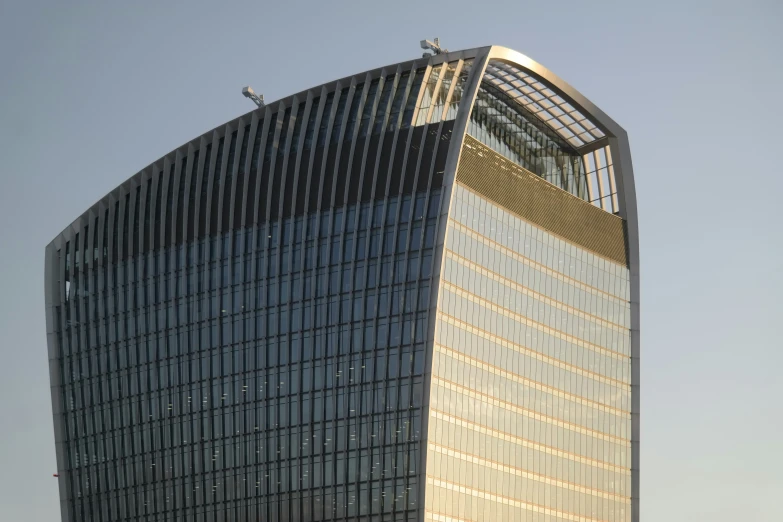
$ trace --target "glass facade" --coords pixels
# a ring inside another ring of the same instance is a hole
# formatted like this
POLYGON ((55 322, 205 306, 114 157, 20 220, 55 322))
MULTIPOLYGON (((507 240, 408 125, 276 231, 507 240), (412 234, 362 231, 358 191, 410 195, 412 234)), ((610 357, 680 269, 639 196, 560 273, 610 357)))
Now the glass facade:
MULTIPOLYGON (((433 521, 501 520, 637 522, 632 519, 634 404, 632 279, 627 265, 603 257, 480 193, 490 164, 503 175, 508 157, 539 184, 620 224, 619 219, 567 194, 591 201, 591 180, 570 139, 591 140, 599 131, 574 115, 582 131, 554 128, 509 89, 519 71, 494 64, 481 49, 410 61, 316 87, 244 115, 169 153, 112 191, 55 238, 46 251, 47 330, 62 518, 64 522, 433 521), (472 186, 458 176, 457 158, 466 158, 465 131, 488 146, 472 147, 472 186)), ((612 213, 620 201, 608 149, 587 162, 596 179, 613 183, 599 205, 612 213)), ((543 195, 538 216, 557 200, 543 195)))
POLYGON ((628 269, 566 242, 463 187, 455 186, 447 232, 432 367, 427 468, 427 520, 591 520, 630 521, 630 323, 628 269))
POLYGON ((325 96, 310 95, 230 124, 172 156, 93 220, 93 235, 87 227, 50 253, 49 270, 57 272, 59 301, 53 317, 57 391, 64 490, 63 517, 67 520, 339 520, 375 515, 394 520, 416 520, 421 511, 422 407, 434 259, 443 169, 451 125, 412 129, 410 123, 425 69, 413 65, 394 74, 348 81, 325 96))
MULTIPOLYGON (((179 513, 183 520, 332 519, 365 514, 416 511, 425 343, 435 221, 439 191, 334 209, 308 218, 296 217, 132 260, 111 267, 119 287, 106 293, 109 314, 95 339, 95 350, 75 348, 63 361, 71 477, 79 520, 102 520, 96 506, 106 510, 108 520, 142 519, 163 512, 179 513)), ((78 297, 93 300, 98 296, 82 289, 78 297)))
POLYGON ((489 82, 482 82, 469 120, 468 133, 495 151, 560 188, 583 199, 588 199, 587 181, 581 156, 564 140, 506 93, 489 82))

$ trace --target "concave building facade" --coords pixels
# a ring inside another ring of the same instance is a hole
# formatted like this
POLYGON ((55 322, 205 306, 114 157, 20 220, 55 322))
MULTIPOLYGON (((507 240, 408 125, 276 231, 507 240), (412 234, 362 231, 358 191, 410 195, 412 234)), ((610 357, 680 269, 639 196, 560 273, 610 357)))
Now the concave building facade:
POLYGON ((46 250, 46 316, 62 518, 67 522, 130 521, 202 522, 359 520, 366 521, 638 521, 639 461, 639 308, 637 215, 629 146, 625 131, 565 82, 522 54, 495 46, 426 57, 366 72, 304 91, 232 120, 165 155, 105 196, 54 239, 46 250))

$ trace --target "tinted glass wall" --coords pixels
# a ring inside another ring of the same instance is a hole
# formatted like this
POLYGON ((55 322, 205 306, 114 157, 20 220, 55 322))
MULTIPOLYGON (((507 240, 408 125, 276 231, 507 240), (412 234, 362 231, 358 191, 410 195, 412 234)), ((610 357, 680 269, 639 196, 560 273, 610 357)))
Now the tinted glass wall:
POLYGON ((235 119, 161 158, 97 202, 46 247, 47 330, 61 505, 63 521, 322 521, 519 520, 626 521, 638 518, 638 343, 638 281, 635 218, 626 222, 623 163, 607 129, 535 72, 492 57, 511 53, 494 47, 427 57, 319 86, 235 119))
POLYGON ((376 516, 384 520, 416 520, 420 515, 423 381, 428 340, 435 246, 444 170, 453 120, 411 127, 424 69, 413 67, 338 83, 331 92, 318 89, 232 122, 156 163, 113 192, 61 236, 47 251, 53 393, 64 520, 112 521, 117 520, 332 520, 376 516))
POLYGON ((450 209, 433 355, 427 463, 427 520, 441 520, 443 516, 474 520, 587 520, 630 521, 631 471, 630 318, 628 269, 547 232, 458 184, 450 209))

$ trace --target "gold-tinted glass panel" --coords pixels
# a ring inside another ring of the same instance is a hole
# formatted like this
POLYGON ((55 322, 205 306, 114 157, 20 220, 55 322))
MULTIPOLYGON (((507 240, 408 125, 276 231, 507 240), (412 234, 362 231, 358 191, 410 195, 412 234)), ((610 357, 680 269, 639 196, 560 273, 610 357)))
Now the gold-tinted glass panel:
POLYGON ((470 136, 466 136, 457 173, 457 181, 490 200, 495 202, 528 221, 539 226, 552 233, 607 258, 622 264, 627 264, 625 241, 624 222, 621 218, 608 213, 558 188, 495 152, 470 136))

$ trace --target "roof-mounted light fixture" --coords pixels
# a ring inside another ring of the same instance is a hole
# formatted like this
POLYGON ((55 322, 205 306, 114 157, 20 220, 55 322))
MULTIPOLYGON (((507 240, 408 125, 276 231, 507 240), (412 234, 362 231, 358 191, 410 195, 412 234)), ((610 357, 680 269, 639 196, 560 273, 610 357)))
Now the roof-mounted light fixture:
MULTIPOLYGON (((448 50, 440 46, 439 38, 435 37, 433 41, 426 40, 422 40, 420 43, 421 48, 430 51, 436 55, 449 52, 448 50)), ((424 58, 431 56, 431 55, 425 52, 423 55, 424 58)))
POLYGON ((265 105, 263 95, 256 94, 250 86, 247 86, 242 89, 242 94, 247 98, 251 99, 259 108, 263 108, 265 105))

